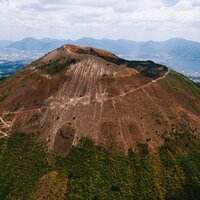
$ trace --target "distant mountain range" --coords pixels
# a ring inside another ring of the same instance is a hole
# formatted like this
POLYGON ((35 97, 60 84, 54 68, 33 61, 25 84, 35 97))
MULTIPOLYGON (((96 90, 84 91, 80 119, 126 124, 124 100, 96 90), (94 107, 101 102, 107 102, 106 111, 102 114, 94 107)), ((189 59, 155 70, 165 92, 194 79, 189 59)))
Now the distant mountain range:
POLYGON ((7 49, 14 49, 26 51, 37 51, 46 53, 65 44, 72 44, 86 46, 91 46, 109 51, 114 53, 122 57, 127 59, 140 60, 148 60, 150 59, 160 63, 165 64, 174 69, 183 73, 190 74, 200 74, 200 43, 188 40, 178 38, 174 38, 164 41, 159 42, 157 41, 151 41, 141 42, 121 39, 117 40, 105 39, 95 39, 86 37, 76 40, 62 40, 46 38, 40 39, 31 38, 27 38, 17 41, 0 41, 0 48, 7 49))

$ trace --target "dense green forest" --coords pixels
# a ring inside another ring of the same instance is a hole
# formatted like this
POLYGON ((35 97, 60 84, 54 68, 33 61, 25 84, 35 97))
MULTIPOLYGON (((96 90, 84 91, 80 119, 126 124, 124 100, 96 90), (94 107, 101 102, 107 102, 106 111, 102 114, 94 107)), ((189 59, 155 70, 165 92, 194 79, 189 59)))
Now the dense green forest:
POLYGON ((200 149, 197 137, 184 133, 177 133, 173 135, 175 139, 165 138, 166 143, 156 155, 149 155, 147 144, 140 144, 134 152, 130 149, 127 156, 119 154, 112 154, 102 147, 94 145, 92 141, 88 139, 82 139, 77 147, 73 147, 67 157, 59 157, 47 152, 44 145, 39 144, 35 142, 27 136, 22 134, 16 134, 8 138, 0 139, 0 200, 56 199, 65 199, 69 200, 84 199, 98 200, 117 199, 149 199, 147 200, 156 199, 185 199, 196 200, 200 199, 200 149), (183 144, 186 150, 181 153, 176 148, 180 149, 183 144))

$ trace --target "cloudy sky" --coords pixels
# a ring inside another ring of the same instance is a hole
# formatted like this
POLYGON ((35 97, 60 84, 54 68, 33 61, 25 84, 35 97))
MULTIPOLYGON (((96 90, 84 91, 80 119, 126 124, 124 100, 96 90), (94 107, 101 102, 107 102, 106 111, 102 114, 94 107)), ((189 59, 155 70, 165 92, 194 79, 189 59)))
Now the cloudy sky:
POLYGON ((29 37, 42 38, 46 37, 64 39, 75 39, 83 37, 106 38, 118 39, 119 38, 134 40, 163 40, 174 37, 179 37, 199 41, 200 43, 200 0, 0 0, 0 40, 4 39, 15 40, 21 39, 25 37, 29 37))

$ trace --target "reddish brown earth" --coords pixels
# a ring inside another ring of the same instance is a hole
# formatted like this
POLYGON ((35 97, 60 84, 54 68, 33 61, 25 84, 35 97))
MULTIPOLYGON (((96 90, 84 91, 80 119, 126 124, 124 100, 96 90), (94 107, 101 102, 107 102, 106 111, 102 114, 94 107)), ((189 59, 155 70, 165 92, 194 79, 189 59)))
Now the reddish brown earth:
POLYGON ((199 134, 200 126, 200 89, 184 77, 161 65, 156 64, 151 61, 127 61, 119 58, 113 54, 102 50, 86 47, 81 47, 70 45, 66 45, 51 52, 28 66, 0 84, 0 124, 1 136, 5 137, 17 131, 29 134, 38 141, 44 141, 48 143, 49 149, 61 154, 66 154, 72 145, 76 145, 82 137, 88 137, 111 150, 119 150, 126 153, 129 148, 135 148, 138 143, 147 143, 151 152, 155 152, 163 143, 162 135, 167 134, 177 129, 184 127, 192 130, 195 134, 199 134), (54 74, 50 71, 57 66, 66 66, 66 68, 54 74), (66 64, 69 59, 72 65, 66 64))

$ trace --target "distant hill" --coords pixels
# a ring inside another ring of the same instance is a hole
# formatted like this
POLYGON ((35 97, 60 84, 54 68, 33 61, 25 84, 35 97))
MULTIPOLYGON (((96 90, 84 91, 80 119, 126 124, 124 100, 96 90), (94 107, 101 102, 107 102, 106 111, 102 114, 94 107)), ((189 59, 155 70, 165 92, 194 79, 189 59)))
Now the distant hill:
POLYGON ((124 54, 136 54, 141 55, 145 54, 152 55, 163 53, 173 56, 177 56, 193 58, 199 57, 200 51, 200 43, 188 40, 178 38, 174 38, 164 41, 159 42, 155 41, 137 42, 135 41, 119 39, 120 40, 102 39, 95 39, 86 37, 76 40, 61 40, 46 38, 43 39, 27 38, 14 42, 8 41, 0 41, 0 45, 4 45, 8 48, 14 48, 20 50, 43 50, 45 51, 52 50, 64 44, 73 44, 85 46, 91 46, 108 50, 119 53, 124 54))
POLYGON ((4 48, 8 46, 8 45, 12 43, 12 41, 4 40, 0 40, 0 48, 4 48))
MULTIPOLYGON (((30 38, 26 38, 20 41, 12 42, 7 41, 8 45, 5 46, 6 42, 3 43, 4 47, 17 49, 20 50, 37 51, 35 50, 41 51, 48 52, 64 44, 72 44, 84 46, 91 46, 109 51, 114 53, 122 57, 127 59, 142 60, 153 60, 160 63, 165 64, 181 72, 185 72, 190 74, 196 72, 200 72, 200 56, 200 43, 188 40, 178 38, 174 38, 164 41, 159 42, 155 41, 137 42, 135 41, 119 39, 120 40, 102 39, 96 39, 86 37, 76 40, 60 40, 47 38, 41 39, 30 38)), ((1 41, 0 46, 1 48, 1 41)))
POLYGON ((8 45, 7 48, 12 48, 20 50, 27 50, 31 51, 32 50, 45 51, 49 51, 62 45, 63 44, 64 44, 68 41, 66 40, 58 40, 45 38, 40 40, 33 38, 26 38, 19 41, 13 42, 8 45))

